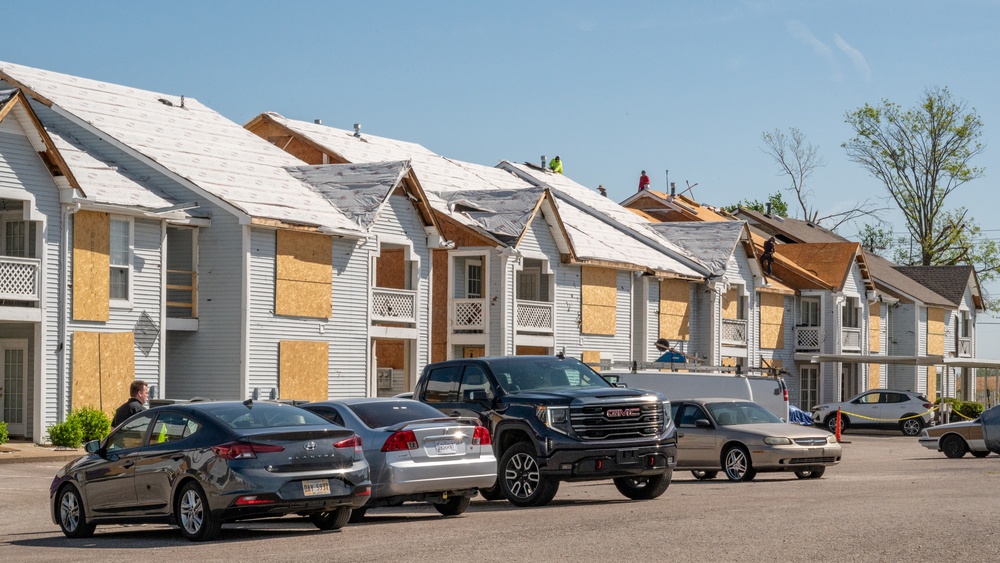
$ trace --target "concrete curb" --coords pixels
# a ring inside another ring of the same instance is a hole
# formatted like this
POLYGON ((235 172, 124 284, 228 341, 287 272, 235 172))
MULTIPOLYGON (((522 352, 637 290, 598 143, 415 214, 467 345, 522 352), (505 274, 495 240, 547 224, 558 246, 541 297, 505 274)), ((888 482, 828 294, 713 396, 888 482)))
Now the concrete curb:
POLYGON ((0 465, 20 463, 34 463, 55 462, 64 463, 78 458, 86 453, 81 449, 68 449, 46 448, 30 443, 9 442, 0 446, 0 465))

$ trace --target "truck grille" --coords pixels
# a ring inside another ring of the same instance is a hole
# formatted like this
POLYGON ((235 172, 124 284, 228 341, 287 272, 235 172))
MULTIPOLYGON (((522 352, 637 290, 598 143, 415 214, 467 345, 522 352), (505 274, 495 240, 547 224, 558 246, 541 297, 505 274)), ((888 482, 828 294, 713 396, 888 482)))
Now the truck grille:
POLYGON ((570 408, 570 421, 575 432, 582 440, 600 440, 642 438, 660 435, 664 427, 664 413, 662 403, 644 403, 606 404, 570 408))

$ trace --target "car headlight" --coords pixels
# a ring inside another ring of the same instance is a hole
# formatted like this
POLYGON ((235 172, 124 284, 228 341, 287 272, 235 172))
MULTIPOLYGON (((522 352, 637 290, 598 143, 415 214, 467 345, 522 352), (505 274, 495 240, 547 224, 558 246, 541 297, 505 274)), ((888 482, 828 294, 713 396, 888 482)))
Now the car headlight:
POLYGON ((810 408, 811 412, 815 412, 827 410, 829 408, 828 405, 817 405, 810 408))
POLYGON ((792 440, 786 437, 774 437, 768 436, 763 439, 764 443, 770 445, 792 445, 792 440))
POLYGON ((668 427, 671 422, 671 405, 669 400, 662 401, 662 405, 664 416, 664 428, 668 427))
POLYGON ((536 407, 536 417, 544 424, 552 429, 564 434, 568 433, 569 425, 569 408, 553 406, 540 405, 536 407))
POLYGON ((827 444, 834 444, 838 443, 835 434, 831 434, 826 437, 827 444))

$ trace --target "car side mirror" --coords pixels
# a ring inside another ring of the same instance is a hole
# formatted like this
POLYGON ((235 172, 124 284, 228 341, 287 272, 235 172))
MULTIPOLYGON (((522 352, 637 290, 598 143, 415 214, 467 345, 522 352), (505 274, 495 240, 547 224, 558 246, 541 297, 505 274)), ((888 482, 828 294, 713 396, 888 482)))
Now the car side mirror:
POLYGON ((96 453, 100 450, 101 446, 100 440, 93 440, 87 442, 84 446, 85 452, 90 453, 96 453))
POLYGON ((489 403, 489 396, 486 390, 478 389, 473 390, 464 391, 463 402, 468 403, 486 404, 489 403))
POLYGON ((705 419, 697 419, 695 422, 695 426, 698 428, 710 428, 713 426, 712 425, 709 420, 705 419))
POLYGON ((613 383, 614 387, 621 388, 628 388, 628 386, 626 383, 622 382, 613 383))

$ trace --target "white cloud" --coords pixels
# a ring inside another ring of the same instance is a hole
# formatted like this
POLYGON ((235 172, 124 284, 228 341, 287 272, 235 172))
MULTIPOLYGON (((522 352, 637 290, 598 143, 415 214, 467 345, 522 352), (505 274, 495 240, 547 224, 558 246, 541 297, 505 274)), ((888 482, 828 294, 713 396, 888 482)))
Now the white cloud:
POLYGON ((835 34, 835 42, 838 48, 851 59, 856 69, 866 82, 870 83, 872 78, 871 70, 864 56, 861 52, 850 45, 838 34, 835 34))
POLYGON ((826 60, 830 68, 832 79, 838 82, 842 80, 840 69, 836 59, 834 51, 826 44, 815 36, 806 25, 797 20, 787 20, 786 27, 791 35, 826 60))

